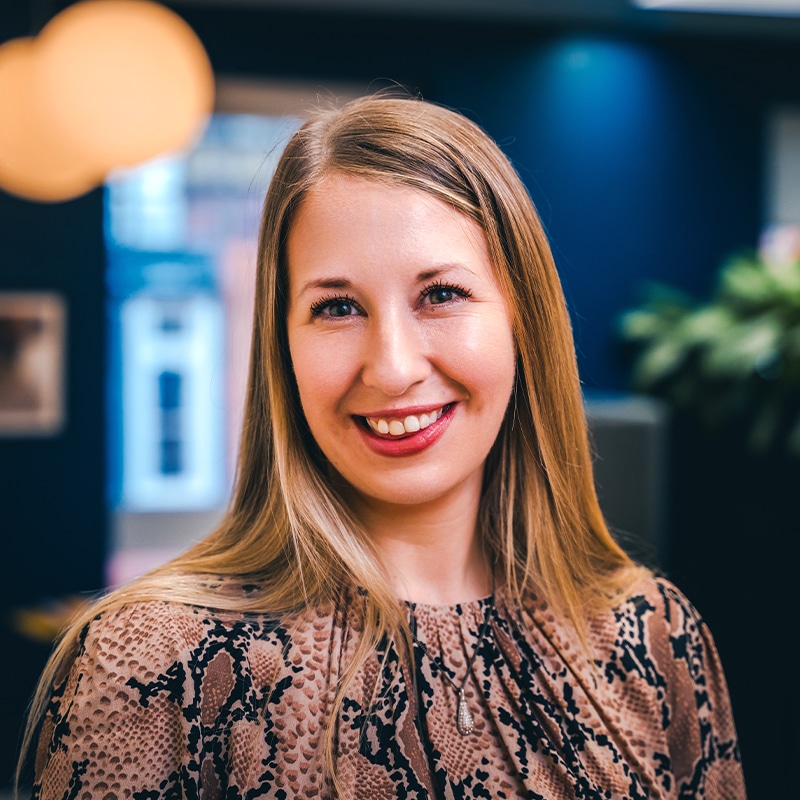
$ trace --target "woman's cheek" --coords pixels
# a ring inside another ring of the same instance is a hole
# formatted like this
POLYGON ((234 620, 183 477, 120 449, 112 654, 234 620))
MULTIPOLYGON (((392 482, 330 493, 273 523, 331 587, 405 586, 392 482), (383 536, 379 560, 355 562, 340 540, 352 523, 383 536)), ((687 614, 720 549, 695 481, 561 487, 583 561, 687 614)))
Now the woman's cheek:
POLYGON ((473 381, 480 380, 482 372, 488 382, 493 381, 515 372, 516 350, 513 334, 504 315, 501 319, 485 321, 480 325, 466 326, 453 338, 454 344, 450 351, 452 364, 461 371, 465 370, 469 372, 473 381))

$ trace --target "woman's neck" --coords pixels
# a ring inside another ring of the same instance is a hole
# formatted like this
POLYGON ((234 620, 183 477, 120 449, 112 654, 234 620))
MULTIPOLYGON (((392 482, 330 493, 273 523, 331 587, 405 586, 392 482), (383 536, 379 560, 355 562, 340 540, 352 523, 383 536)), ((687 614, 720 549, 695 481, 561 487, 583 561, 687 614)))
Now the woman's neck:
POLYGON ((477 524, 479 500, 454 502, 443 499, 415 506, 378 504, 362 497, 351 498, 351 505, 382 556, 390 583, 399 599, 430 605, 451 605, 486 597, 492 592, 492 574, 477 524))

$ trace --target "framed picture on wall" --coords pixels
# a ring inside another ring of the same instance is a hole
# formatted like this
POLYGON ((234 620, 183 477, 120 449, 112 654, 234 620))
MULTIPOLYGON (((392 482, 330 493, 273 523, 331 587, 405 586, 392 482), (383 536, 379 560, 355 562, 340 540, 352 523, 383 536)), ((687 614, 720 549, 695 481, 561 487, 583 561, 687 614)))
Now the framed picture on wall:
POLYGON ((63 426, 65 418, 64 388, 65 384, 65 328, 66 310, 63 298, 54 293, 16 292, 0 292, 0 436, 47 436, 56 434, 63 426))

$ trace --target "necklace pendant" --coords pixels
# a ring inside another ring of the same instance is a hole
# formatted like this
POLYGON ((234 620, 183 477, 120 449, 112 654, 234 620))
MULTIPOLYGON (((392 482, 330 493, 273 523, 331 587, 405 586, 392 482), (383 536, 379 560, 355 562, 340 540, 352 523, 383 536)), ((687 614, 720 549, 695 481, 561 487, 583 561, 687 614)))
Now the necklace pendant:
POLYGON ((458 698, 456 724, 457 731, 463 736, 471 735, 474 731, 474 718, 468 707, 465 697, 464 690, 460 689, 458 693, 458 698))

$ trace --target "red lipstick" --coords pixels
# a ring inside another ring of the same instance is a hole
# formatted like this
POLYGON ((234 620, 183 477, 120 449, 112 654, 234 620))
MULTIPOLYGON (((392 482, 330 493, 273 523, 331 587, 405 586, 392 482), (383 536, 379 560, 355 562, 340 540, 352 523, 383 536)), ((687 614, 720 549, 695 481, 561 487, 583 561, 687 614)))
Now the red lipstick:
POLYGON ((456 403, 446 407, 441 417, 420 431, 405 434, 401 436, 392 436, 388 434, 380 434, 370 428, 364 418, 360 418, 358 428, 368 447, 378 454, 393 457, 398 457, 414 455, 423 451, 434 444, 444 433, 454 415, 456 403))

